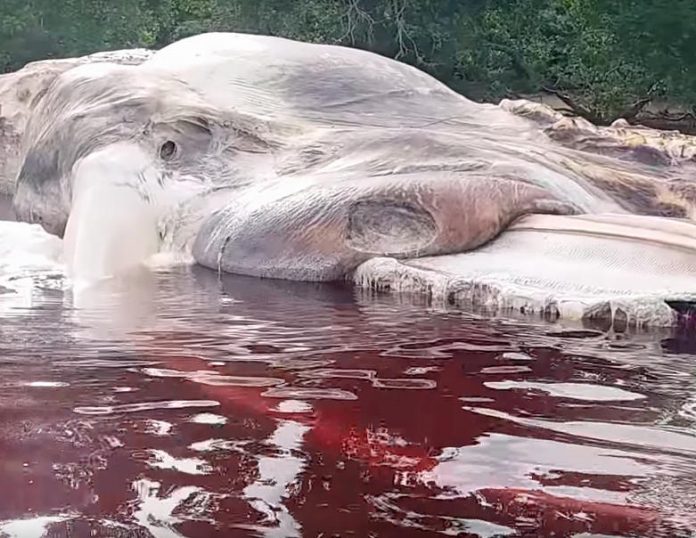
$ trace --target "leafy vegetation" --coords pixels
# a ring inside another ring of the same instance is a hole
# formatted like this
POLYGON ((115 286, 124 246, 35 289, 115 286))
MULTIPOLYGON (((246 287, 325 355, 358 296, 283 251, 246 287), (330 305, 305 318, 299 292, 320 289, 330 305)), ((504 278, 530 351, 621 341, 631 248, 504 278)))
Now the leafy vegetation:
POLYGON ((633 119, 649 102, 658 99, 692 109, 696 98, 696 0, 65 0, 3 0, 0 6, 0 71, 13 71, 32 59, 73 56, 101 50, 136 47, 159 47, 180 38, 204 31, 237 31, 278 35, 310 41, 340 44, 364 48, 417 65, 474 100, 492 100, 542 92, 556 95, 570 110, 600 124, 621 117, 633 119))

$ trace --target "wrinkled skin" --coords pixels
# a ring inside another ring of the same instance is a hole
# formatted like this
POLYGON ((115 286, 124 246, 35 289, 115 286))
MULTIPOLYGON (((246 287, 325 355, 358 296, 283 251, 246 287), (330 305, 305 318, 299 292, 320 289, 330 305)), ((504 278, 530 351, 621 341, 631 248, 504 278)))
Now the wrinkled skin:
POLYGON ((30 63, 17 72, 0 75, 0 197, 11 196, 14 188, 14 181, 18 170, 21 165, 21 138, 31 114, 47 91, 52 82, 62 73, 79 65, 107 62, 128 65, 139 65, 154 53, 143 49, 134 49, 100 53, 78 58, 39 61, 30 63))
MULTIPOLYGON (((170 45, 139 65, 86 64, 61 73, 36 105, 25 129, 14 203, 19 220, 40 223, 50 233, 66 237, 77 260, 87 238, 95 235, 104 216, 94 209, 98 201, 124 188, 138 198, 126 211, 114 211, 109 223, 119 231, 103 241, 122 249, 134 237, 158 231, 158 246, 144 246, 139 258, 165 248, 189 251, 199 264, 221 271, 294 280, 332 280, 347 277, 365 261, 383 258, 409 260, 477 251, 526 215, 612 214, 691 218, 696 192, 692 186, 694 145, 689 138, 619 125, 603 129, 557 116, 547 108, 524 102, 504 102, 499 106, 475 104, 415 68, 370 53, 345 48, 238 34, 203 34, 170 45)), ((370 286, 374 280, 363 271, 354 280, 370 286)), ((667 241, 669 248, 683 248, 678 239, 667 241)), ((601 225, 587 236, 603 234, 601 225)))

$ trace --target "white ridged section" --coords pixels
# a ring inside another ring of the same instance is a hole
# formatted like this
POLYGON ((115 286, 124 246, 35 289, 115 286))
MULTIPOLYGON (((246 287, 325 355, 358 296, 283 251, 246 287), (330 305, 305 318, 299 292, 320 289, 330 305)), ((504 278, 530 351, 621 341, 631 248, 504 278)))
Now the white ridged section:
POLYGON ((690 222, 620 215, 602 215, 594 217, 533 216, 523 220, 483 248, 467 253, 399 261, 386 258, 373 259, 361 265, 354 274, 354 281, 361 286, 390 292, 426 294, 433 302, 489 311, 514 312, 573 320, 588 318, 613 320, 623 325, 670 326, 677 321, 676 313, 665 301, 696 301, 696 249, 694 245, 696 226, 690 222))
MULTIPOLYGON (((430 269, 425 269, 389 258, 376 258, 362 264, 353 274, 353 282, 359 286, 382 292, 411 294, 428 297, 434 307, 455 307, 492 314, 521 314, 552 320, 578 321, 584 318, 592 318, 598 326, 608 327, 613 324, 615 329, 630 327, 667 327, 676 325, 679 317, 665 302, 666 297, 660 294, 632 295, 617 295, 598 293, 594 296, 587 294, 581 297, 565 293, 561 290, 549 291, 533 285, 522 285, 500 275, 489 277, 482 275, 462 276, 430 269)), ((669 299, 696 301, 696 292, 669 299)), ((462 267, 466 267, 465 254, 446 258, 460 258, 462 267)))

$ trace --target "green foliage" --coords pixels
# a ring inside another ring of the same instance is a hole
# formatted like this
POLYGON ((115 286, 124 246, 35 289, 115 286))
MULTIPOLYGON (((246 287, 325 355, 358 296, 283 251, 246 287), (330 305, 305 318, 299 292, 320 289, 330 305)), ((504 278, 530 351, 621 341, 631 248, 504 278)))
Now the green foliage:
POLYGON ((237 31, 277 35, 309 41, 342 44, 372 50, 419 66, 469 97, 480 100, 497 100, 501 97, 540 92, 545 89, 561 96, 569 107, 595 121, 608 122, 619 116, 630 116, 651 98, 662 97, 679 104, 696 102, 696 0, 71 0, 4 0, 0 5, 0 71, 14 70, 34 59, 74 56, 101 50, 142 46, 155 48, 189 35, 209 31, 237 31))
POLYGON ((655 90, 659 81, 647 70, 644 60, 627 46, 615 28, 617 21, 601 10, 597 0, 543 0, 519 1, 499 3, 488 9, 475 24, 473 31, 477 37, 478 46, 463 47, 458 66, 464 76, 485 83, 489 97, 512 93, 536 92, 543 88, 550 88, 572 96, 593 115, 594 121, 604 121, 655 90))

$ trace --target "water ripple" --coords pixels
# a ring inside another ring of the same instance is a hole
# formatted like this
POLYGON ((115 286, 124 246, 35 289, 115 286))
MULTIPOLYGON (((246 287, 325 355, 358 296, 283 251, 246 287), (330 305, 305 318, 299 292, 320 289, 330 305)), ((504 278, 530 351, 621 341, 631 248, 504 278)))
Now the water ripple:
POLYGON ((146 368, 141 370, 144 374, 152 377, 175 378, 179 378, 186 379, 193 382, 216 386, 257 387, 267 387, 282 384, 284 381, 278 378, 235 376, 223 375, 215 371, 197 371, 189 372, 167 369, 146 368))
POLYGON ((159 409, 177 409, 203 407, 212 407, 219 406, 219 402, 204 400, 171 400, 169 401, 143 402, 139 403, 117 405, 113 406, 86 406, 76 407, 72 410, 76 413, 87 415, 107 415, 119 413, 130 413, 148 411, 159 409))
POLYGON ((614 387, 607 386, 575 383, 548 383, 524 381, 501 381, 499 382, 484 382, 484 386, 492 389, 501 390, 524 390, 539 391, 554 397, 577 400, 588 401, 633 401, 647 398, 645 396, 614 387))
POLYGON ((351 392, 334 388, 316 388, 294 387, 282 387, 274 388, 266 391, 261 395, 271 398, 277 398, 308 399, 331 400, 357 400, 357 395, 351 392))
POLYGON ((140 536, 201 538, 229 534, 269 536, 467 535, 582 536, 618 535, 681 538, 694 527, 696 456, 696 339, 687 334, 601 334, 576 327, 484 317, 376 295, 363 295, 341 285, 317 285, 232 277, 189 267, 158 272, 132 285, 106 283, 82 304, 60 285, 48 289, 43 278, 18 280, 21 297, 0 297, 0 438, 3 460, 0 478, 9 494, 0 505, 0 534, 140 536))
POLYGON ((149 451, 151 458, 147 464, 152 468, 172 470, 183 473, 193 475, 200 475, 212 473, 212 467, 204 460, 197 458, 177 458, 162 450, 157 450, 153 449, 149 451))

